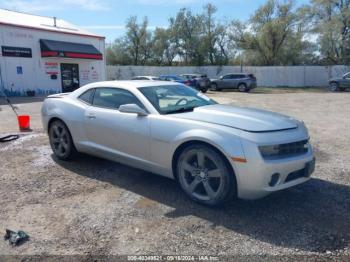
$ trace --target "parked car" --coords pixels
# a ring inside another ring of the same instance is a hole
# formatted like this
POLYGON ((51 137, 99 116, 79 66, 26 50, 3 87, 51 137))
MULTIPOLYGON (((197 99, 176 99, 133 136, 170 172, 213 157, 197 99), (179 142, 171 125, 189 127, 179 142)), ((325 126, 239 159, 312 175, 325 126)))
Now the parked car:
POLYGON ((223 89, 237 89, 242 92, 248 92, 252 89, 256 88, 257 84, 257 80, 255 76, 253 74, 245 73, 236 73, 232 74, 228 74, 223 76, 218 79, 214 80, 211 80, 211 89, 216 91, 220 91, 223 89))
POLYGON ((95 155, 177 180, 185 193, 193 200, 206 205, 217 205, 236 196, 243 199, 255 199, 263 197, 273 192, 295 186, 309 180, 315 166, 315 161, 307 130, 304 123, 290 117, 268 111, 220 104, 193 89, 173 82, 153 81, 111 81, 89 84, 71 93, 52 95, 45 99, 41 112, 44 129, 48 132, 50 144, 55 156, 61 160, 70 160, 79 152, 95 155))
POLYGON ((170 81, 179 83, 184 84, 190 86, 191 84, 192 83, 188 80, 184 78, 177 75, 163 75, 159 76, 159 78, 161 81, 170 81))
POLYGON ((190 81, 190 86, 194 87, 204 93, 206 93, 209 88, 211 83, 209 77, 208 79, 207 75, 199 74, 181 74, 180 76, 190 81))
POLYGON ((131 79, 132 80, 143 80, 156 81, 160 80, 158 77, 154 76, 136 76, 131 79))
POLYGON ((330 79, 329 82, 329 87, 330 91, 334 92, 339 91, 345 91, 345 89, 350 87, 350 72, 348 72, 341 77, 335 78, 330 79))

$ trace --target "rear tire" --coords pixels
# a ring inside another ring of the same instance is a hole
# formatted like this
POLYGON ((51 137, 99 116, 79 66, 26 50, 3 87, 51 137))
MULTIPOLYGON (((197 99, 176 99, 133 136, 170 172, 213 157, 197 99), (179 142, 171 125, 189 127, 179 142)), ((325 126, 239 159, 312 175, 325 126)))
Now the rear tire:
POLYGON ((198 90, 203 93, 206 93, 208 89, 208 88, 205 87, 201 87, 200 84, 197 83, 196 88, 198 90))
POLYGON ((54 154, 58 159, 66 161, 73 159, 74 157, 77 153, 77 151, 75 147, 70 133, 68 128, 63 122, 59 120, 56 120, 50 124, 49 131, 49 137, 50 145, 52 149, 54 154))
POLYGON ((210 206, 217 206, 229 200, 233 200, 236 195, 236 179, 224 156, 211 147, 204 144, 194 144, 185 148, 180 154, 176 164, 176 176, 182 189, 189 198, 198 203, 210 206))
POLYGON ((207 93, 208 89, 209 88, 202 88, 201 91, 203 93, 207 93))
POLYGON ((248 92, 249 90, 245 84, 243 83, 242 83, 238 85, 238 90, 241 92, 248 92))

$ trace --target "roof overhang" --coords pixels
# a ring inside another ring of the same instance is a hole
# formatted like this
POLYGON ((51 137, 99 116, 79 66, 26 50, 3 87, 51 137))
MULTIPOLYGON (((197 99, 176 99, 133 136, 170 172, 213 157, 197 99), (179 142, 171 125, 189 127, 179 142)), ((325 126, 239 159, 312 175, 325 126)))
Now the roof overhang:
POLYGON ((44 28, 33 26, 27 25, 23 25, 11 23, 4 22, 0 21, 0 25, 18 28, 31 29, 31 30, 44 31, 54 33, 58 33, 70 35, 74 35, 83 37, 94 38, 102 40, 106 39, 105 38, 104 36, 95 35, 86 33, 73 32, 66 30, 67 31, 59 30, 55 29, 57 28, 44 28))
POLYGON ((70 42, 59 41, 40 39, 41 55, 43 57, 54 57, 73 58, 84 59, 103 60, 103 56, 93 45, 89 44, 74 43, 70 42))

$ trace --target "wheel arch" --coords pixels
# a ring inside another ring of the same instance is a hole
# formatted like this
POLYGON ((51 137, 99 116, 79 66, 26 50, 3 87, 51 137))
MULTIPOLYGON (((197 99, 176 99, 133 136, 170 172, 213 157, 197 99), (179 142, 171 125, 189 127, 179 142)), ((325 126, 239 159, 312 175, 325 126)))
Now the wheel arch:
POLYGON ((76 149, 76 145, 75 140, 69 127, 65 121, 62 118, 55 116, 51 118, 50 119, 48 122, 47 128, 47 132, 49 135, 49 131, 50 127, 54 121, 61 121, 67 128, 72 140, 74 146, 76 149))
POLYGON ((47 125, 47 133, 49 133, 49 130, 53 122, 57 120, 63 122, 67 127, 69 129, 67 125, 64 120, 63 120, 60 118, 56 116, 55 116, 51 118, 50 118, 47 125))
POLYGON ((236 173, 233 166, 231 165, 229 160, 227 156, 223 153, 223 151, 216 146, 206 141, 196 139, 194 140, 189 140, 184 142, 179 145, 178 146, 175 151, 172 158, 172 169, 175 180, 177 180, 176 164, 179 157, 182 152, 188 147, 192 145, 204 145, 209 147, 219 154, 224 160, 227 167, 230 171, 233 176, 235 184, 234 186, 236 187, 236 192, 238 192, 237 189, 238 185, 236 173))

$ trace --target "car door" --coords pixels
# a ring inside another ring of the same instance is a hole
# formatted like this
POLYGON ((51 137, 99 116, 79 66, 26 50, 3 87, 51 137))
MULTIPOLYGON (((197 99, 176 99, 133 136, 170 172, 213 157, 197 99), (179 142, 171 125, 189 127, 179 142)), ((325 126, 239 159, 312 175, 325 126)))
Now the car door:
POLYGON ((234 75, 231 74, 223 76, 221 83, 222 82, 221 88, 229 88, 233 87, 233 83, 234 79, 233 80, 234 75))
POLYGON ((243 82, 245 82, 246 78, 247 77, 243 74, 237 74, 236 76, 235 74, 235 79, 233 80, 235 80, 233 84, 234 84, 233 86, 234 88, 238 88, 238 85, 243 82))
POLYGON ((92 104, 86 111, 85 116, 85 123, 86 135, 90 145, 97 154, 101 155, 102 152, 106 156, 117 156, 121 162, 125 161, 135 164, 147 161, 147 157, 149 152, 149 135, 150 137, 149 118, 146 116, 138 116, 137 114, 123 113, 118 110, 121 105, 128 104, 136 104, 144 108, 143 104, 128 90, 116 88, 96 88, 92 104))

